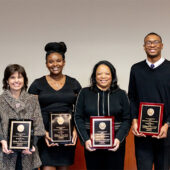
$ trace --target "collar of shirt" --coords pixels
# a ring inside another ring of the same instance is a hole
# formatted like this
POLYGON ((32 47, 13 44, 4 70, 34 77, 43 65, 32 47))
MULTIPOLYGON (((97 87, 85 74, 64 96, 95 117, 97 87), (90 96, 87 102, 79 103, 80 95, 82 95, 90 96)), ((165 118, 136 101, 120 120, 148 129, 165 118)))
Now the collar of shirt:
POLYGON ((158 66, 162 64, 165 60, 165 58, 161 57, 157 62, 153 63, 149 62, 151 61, 148 61, 148 59, 146 59, 146 63, 147 63, 150 68, 152 66, 150 65, 154 64, 154 68, 153 69, 157 68, 158 66))

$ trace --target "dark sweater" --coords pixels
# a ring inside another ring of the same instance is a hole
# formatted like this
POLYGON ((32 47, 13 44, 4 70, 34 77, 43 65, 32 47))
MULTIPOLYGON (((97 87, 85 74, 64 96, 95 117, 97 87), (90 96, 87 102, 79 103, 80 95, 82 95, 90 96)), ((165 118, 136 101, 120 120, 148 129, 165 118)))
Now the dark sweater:
POLYGON ((130 127, 130 114, 129 110, 130 110, 128 99, 126 94, 124 90, 118 89, 112 92, 108 91, 102 91, 97 88, 96 87, 96 91, 92 91, 89 87, 85 88, 81 90, 77 99, 75 115, 75 121, 77 129, 83 143, 91 138, 89 133, 90 129, 90 116, 115 116, 115 138, 117 138, 122 142, 127 135, 129 131, 130 127), (108 103, 109 100, 109 105, 108 103))
POLYGON ((146 60, 145 60, 133 65, 131 69, 129 85, 129 90, 128 95, 130 100, 130 104, 131 112, 132 119, 137 118, 138 118, 139 106, 140 102, 162 103, 164 103, 163 123, 164 122, 170 122, 170 61, 166 60, 159 66, 155 69, 151 69, 146 62, 146 60))

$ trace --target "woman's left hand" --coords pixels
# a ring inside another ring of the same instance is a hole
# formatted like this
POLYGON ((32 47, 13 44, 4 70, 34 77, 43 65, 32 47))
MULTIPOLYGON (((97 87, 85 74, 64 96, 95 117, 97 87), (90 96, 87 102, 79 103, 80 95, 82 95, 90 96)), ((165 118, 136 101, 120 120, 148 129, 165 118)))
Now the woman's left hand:
POLYGON ((113 151, 115 151, 113 152, 117 151, 120 145, 120 143, 119 139, 115 138, 113 147, 115 147, 113 149, 109 149, 107 150, 113 151))
POLYGON ((33 145, 32 149, 26 149, 21 152, 26 155, 31 155, 33 151, 34 153, 35 151, 35 147, 33 145))
POLYGON ((70 144, 65 144, 65 146, 74 146, 76 144, 77 138, 77 132, 75 126, 73 132, 72 143, 70 144))

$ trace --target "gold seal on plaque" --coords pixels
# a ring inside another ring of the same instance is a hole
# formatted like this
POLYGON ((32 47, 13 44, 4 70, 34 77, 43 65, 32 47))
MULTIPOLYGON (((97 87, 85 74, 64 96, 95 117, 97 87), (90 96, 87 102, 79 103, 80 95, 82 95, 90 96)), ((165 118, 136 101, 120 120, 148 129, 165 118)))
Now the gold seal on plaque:
POLYGON ((24 130, 24 126, 22 124, 17 126, 17 129, 19 132, 23 132, 24 130))
POLYGON ((106 124, 103 122, 102 121, 99 125, 99 127, 102 131, 103 130, 106 128, 106 124))
POLYGON ((154 109, 150 108, 147 110, 147 114, 150 116, 153 116, 154 114, 154 109))
POLYGON ((64 122, 64 118, 60 116, 60 117, 57 118, 57 121, 59 125, 62 125, 64 122))

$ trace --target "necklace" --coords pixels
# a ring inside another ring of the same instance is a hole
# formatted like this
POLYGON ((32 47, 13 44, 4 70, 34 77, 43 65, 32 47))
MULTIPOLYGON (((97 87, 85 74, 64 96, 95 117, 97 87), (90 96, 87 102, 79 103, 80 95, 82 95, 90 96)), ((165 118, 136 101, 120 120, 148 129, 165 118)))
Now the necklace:
POLYGON ((57 80, 53 78, 49 75, 50 76, 46 76, 47 80, 47 81, 49 84, 53 89, 58 90, 62 88, 63 87, 65 83, 65 79, 66 79, 64 75, 62 75, 60 79, 57 80))

